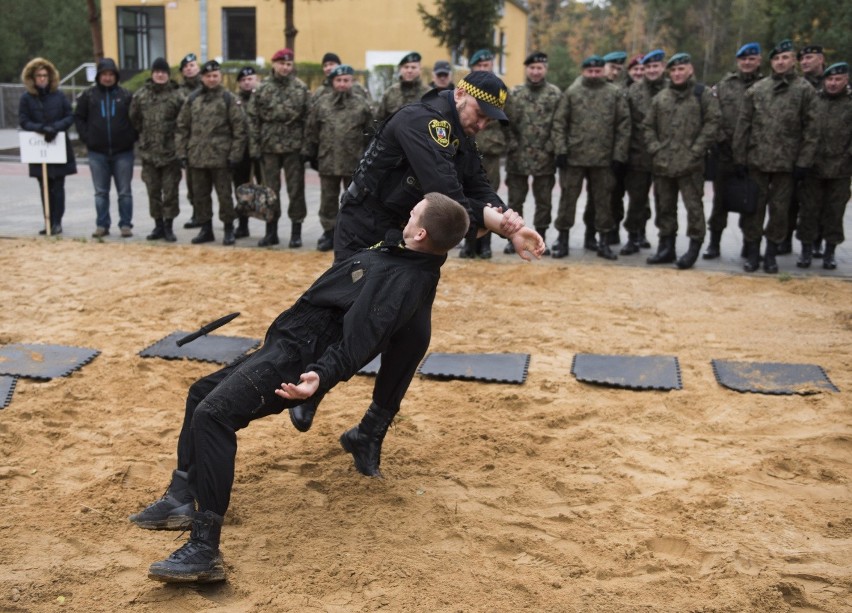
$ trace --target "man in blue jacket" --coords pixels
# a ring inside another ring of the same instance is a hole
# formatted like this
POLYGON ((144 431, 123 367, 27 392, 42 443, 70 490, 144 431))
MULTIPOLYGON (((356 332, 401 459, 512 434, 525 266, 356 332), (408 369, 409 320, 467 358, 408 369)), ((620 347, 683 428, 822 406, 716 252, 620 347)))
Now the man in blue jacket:
POLYGON ((95 84, 81 94, 77 101, 75 120, 80 140, 87 146, 89 163, 95 191, 96 229, 92 236, 98 239, 108 235, 111 223, 109 208, 110 184, 114 179, 118 193, 119 226, 122 238, 132 237, 133 206, 131 186, 134 157, 133 148, 137 135, 130 121, 129 110, 131 99, 131 93, 118 85, 120 78, 115 61, 105 57, 98 63, 95 84))

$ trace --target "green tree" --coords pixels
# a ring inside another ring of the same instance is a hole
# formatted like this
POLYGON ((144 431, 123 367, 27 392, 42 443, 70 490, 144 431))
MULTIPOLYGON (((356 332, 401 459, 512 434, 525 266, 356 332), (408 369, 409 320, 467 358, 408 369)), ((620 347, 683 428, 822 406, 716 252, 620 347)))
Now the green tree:
POLYGON ((795 2, 791 0, 776 0, 766 5, 766 13, 769 23, 767 44, 772 45, 785 38, 791 38, 799 49, 810 43, 824 46, 827 64, 839 61, 852 61, 852 3, 833 0, 812 0, 805 3, 795 2))
POLYGON ((500 19, 501 0, 436 0, 436 14, 429 14, 421 3, 417 9, 426 28, 438 42, 451 50, 468 57, 475 51, 482 48, 498 51, 494 46, 494 29, 500 19))

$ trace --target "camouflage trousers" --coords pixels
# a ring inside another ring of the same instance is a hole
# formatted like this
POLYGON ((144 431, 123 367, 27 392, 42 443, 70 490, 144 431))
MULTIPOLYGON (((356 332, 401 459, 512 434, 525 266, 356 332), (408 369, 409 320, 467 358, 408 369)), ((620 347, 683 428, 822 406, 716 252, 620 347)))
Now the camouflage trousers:
POLYGON ((837 245, 845 241, 843 222, 848 200, 850 199, 850 177, 832 178, 824 178, 808 176, 802 183, 799 192, 802 198, 797 234, 797 238, 804 242, 813 242, 822 237, 828 243, 837 245))
POLYGON ((753 169, 749 169, 749 173, 758 186, 759 194, 755 213, 742 218, 741 223, 745 240, 749 242, 759 242, 764 234, 768 240, 778 244, 787 238, 789 208, 793 198, 794 184, 792 173, 766 173, 753 169), (768 211, 768 220, 764 231, 764 221, 768 211))
POLYGON ((159 167, 143 161, 141 177, 146 186, 149 202, 149 214, 154 219, 175 219, 179 213, 179 185, 181 178, 181 168, 179 162, 176 161, 168 165, 159 167))
MULTIPOLYGON (((625 229, 631 233, 644 233, 647 221, 651 218, 651 211, 649 194, 653 183, 653 176, 650 171, 635 170, 631 168, 627 172, 625 178, 625 189, 628 195, 628 206, 624 224, 625 229)), ((654 191, 656 201, 656 187, 654 191)))
MULTIPOLYGON (((576 204, 582 190, 583 180, 587 181, 587 201, 592 201, 594 208, 594 226, 597 232, 607 232, 613 229, 615 225, 611 209, 611 194, 614 182, 614 174, 608 166, 602 167, 587 167, 569 166, 559 171, 559 180, 561 191, 558 213, 554 225, 557 230, 561 232, 570 230, 575 220, 576 204)), ((587 226, 592 221, 587 218, 587 226)))
POLYGON ((351 176, 343 176, 320 174, 320 184, 321 194, 320 199, 319 218, 321 226, 324 231, 329 231, 335 228, 337 216, 339 209, 341 186, 346 189, 351 181, 351 176))
POLYGON ((276 218, 281 216, 280 194, 281 190, 281 172, 283 168, 289 202, 288 207, 288 217, 293 222, 303 222, 307 214, 307 210, 305 198, 305 173, 304 164, 301 160, 298 151, 293 153, 275 154, 263 153, 264 184, 272 189, 278 196, 278 200, 276 204, 276 218))
POLYGON ((653 177, 656 193, 656 214, 655 223, 659 231, 659 237, 665 237, 676 236, 678 231, 677 212, 678 196, 679 192, 683 200, 687 215, 687 237, 703 242, 706 232, 706 226, 703 205, 703 189, 704 183, 703 170, 679 177, 664 177, 656 175, 653 177))
POLYGON ((231 173, 228 168, 190 168, 189 173, 194 187, 195 205, 195 218, 198 223, 205 223, 213 220, 212 190, 215 189, 219 203, 219 219, 225 223, 233 222, 235 214, 232 190, 231 173))
MULTIPOLYGON (((708 220, 708 226, 711 232, 721 233, 727 227, 728 213, 723 201, 723 195, 725 187, 730 180, 734 177, 734 167, 732 161, 725 160, 720 157, 717 163, 716 175, 713 181, 714 194, 711 214, 708 220)), ((739 224, 742 229, 743 218, 740 216, 739 224)))
POLYGON ((500 168, 500 155, 486 155, 482 154, 482 166, 486 173, 489 182, 495 192, 499 189, 501 183, 500 168))
MULTIPOLYGON (((535 204, 533 228, 549 228, 552 217, 552 193, 556 180, 554 173, 549 175, 533 175, 532 180, 532 190, 535 204)), ((523 217, 524 203, 529 190, 529 183, 527 175, 512 173, 507 173, 506 184, 508 188, 508 206, 523 217)))

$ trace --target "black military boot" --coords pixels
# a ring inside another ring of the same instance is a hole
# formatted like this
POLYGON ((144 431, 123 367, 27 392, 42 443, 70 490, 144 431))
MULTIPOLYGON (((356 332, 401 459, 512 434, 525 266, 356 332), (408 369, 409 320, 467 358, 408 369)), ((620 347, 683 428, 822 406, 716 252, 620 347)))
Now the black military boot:
POLYGON ((270 247, 279 244, 278 229, 278 218, 276 218, 271 221, 266 223, 266 230, 265 235, 258 243, 258 247, 270 247))
POLYGON ((313 419, 317 410, 317 406, 313 399, 308 399, 301 404, 289 409, 289 415, 291 422, 296 429, 301 432, 307 432, 311 428, 313 419))
POLYGON ((666 237, 660 237, 658 248, 656 254, 647 258, 646 261, 649 264, 655 264, 672 263, 676 261, 675 236, 668 236, 666 237))
POLYGON ((746 241, 743 246, 743 250, 746 261, 743 266, 744 271, 749 273, 754 272, 759 268, 760 262, 760 241, 746 241))
POLYGON ((333 249, 334 241, 334 229, 324 231, 317 243, 317 250, 321 252, 325 252, 329 251, 333 249))
POLYGON ((822 240, 820 239, 813 242, 813 248, 812 257, 815 259, 823 259, 824 253, 822 250, 822 240))
POLYGON ((639 234, 634 232, 628 232, 628 236, 627 240, 625 244, 620 251, 620 255, 631 255, 636 253, 640 251, 639 238, 639 234))
POLYGON ((610 244, 611 231, 607 232, 600 232, 597 251, 597 256, 610 260, 617 260, 617 255, 611 251, 610 244))
POLYGON ((585 231, 584 240, 584 249, 593 251, 597 251, 598 245, 595 235, 596 234, 594 228, 587 226, 585 231))
POLYGON ((809 241, 801 241, 801 252, 799 258, 797 259, 796 266, 800 268, 808 268, 811 266, 813 255, 813 243, 809 241))
POLYGON ((568 242, 569 238, 569 231, 559 231, 556 242, 552 245, 551 252, 551 256, 556 259, 563 258, 569 255, 569 246, 568 242))
POLYGON ((690 239, 688 250, 677 260, 676 264, 677 268, 684 270, 693 267, 698 257, 702 243, 702 241, 695 239, 690 239))
POLYGON ((373 477, 383 477, 380 471, 381 451, 382 443, 388 429, 396 413, 384 410, 372 403, 359 425, 345 432, 339 439, 344 450, 353 455, 356 469, 363 475, 373 477))
POLYGON ((195 237, 191 239, 191 244, 200 244, 215 241, 215 236, 212 227, 212 220, 201 224, 199 233, 195 237))
POLYGON ((251 236, 250 235, 248 224, 248 216, 240 215, 238 218, 238 226, 234 233, 235 239, 243 238, 251 236))
POLYGON ((184 225, 184 229, 188 229, 201 228, 203 224, 197 221, 196 221, 194 214, 184 225))
POLYGON ((477 256, 482 259, 492 259, 491 240, 491 233, 489 232, 477 239, 476 250, 477 256))
MULTIPOLYGON (((547 247, 546 242, 546 236, 547 228, 545 227, 543 228, 536 228, 536 230, 545 242, 545 249, 542 255, 545 256, 551 256, 551 250, 547 247)), ((514 253, 514 245, 511 252, 514 253)))
POLYGON ((617 245, 621 243, 620 232, 617 227, 607 232, 607 241, 609 245, 617 245))
POLYGON ((225 572, 222 557, 219 551, 219 546, 223 517, 210 511, 193 513, 190 540, 164 560, 150 564, 148 575, 150 579, 170 583, 211 583, 225 580, 225 572))
POLYGON ((833 270, 837 268, 837 265, 835 257, 835 253, 836 245, 828 242, 826 242, 825 247, 823 254, 823 268, 827 270, 833 270))
POLYGON ((291 227, 291 233, 288 245, 289 248, 300 248, 303 244, 301 234, 302 226, 302 222, 292 222, 291 227))
POLYGON ((716 231, 710 230, 710 239, 708 247, 704 254, 701 257, 708 260, 720 258, 720 244, 722 232, 720 231, 716 231))
POLYGON ((476 252, 476 239, 465 238, 464 242, 459 252, 459 257, 463 259, 470 259, 475 258, 476 252))
POLYGON ((233 222, 224 222, 224 230, 223 245, 234 245, 235 243, 234 225, 233 222))
POLYGON ((151 233, 146 236, 146 240, 157 240, 165 238, 164 229, 164 224, 162 219, 155 219, 155 227, 151 233))
POLYGON ((778 245, 767 238, 764 256, 764 263, 763 267, 765 273, 774 274, 778 272, 778 267, 776 257, 778 250, 778 245))
POLYGON ((128 517, 131 522, 142 528, 154 530, 177 530, 189 527, 195 507, 193 497, 189 491, 186 472, 174 470, 171 482, 162 497, 149 505, 143 510, 128 517))
POLYGON ((163 237, 166 242, 176 242, 177 240, 173 230, 173 219, 165 219, 164 222, 163 237))

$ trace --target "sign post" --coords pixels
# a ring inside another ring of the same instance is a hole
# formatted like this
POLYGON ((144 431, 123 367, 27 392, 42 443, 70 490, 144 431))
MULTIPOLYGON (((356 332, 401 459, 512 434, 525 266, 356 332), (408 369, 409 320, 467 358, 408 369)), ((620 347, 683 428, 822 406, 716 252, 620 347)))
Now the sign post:
POLYGON ((47 164, 65 164, 67 160, 65 137, 65 132, 58 132, 54 140, 47 142, 42 134, 37 132, 19 131, 19 145, 22 163, 33 164, 42 164, 42 184, 46 235, 51 237, 50 208, 48 185, 48 173, 47 164))

